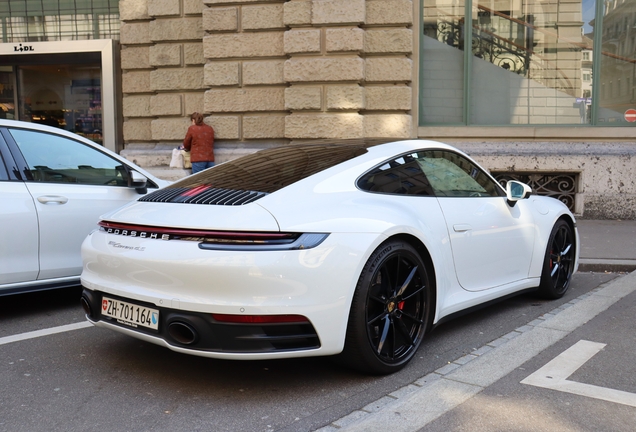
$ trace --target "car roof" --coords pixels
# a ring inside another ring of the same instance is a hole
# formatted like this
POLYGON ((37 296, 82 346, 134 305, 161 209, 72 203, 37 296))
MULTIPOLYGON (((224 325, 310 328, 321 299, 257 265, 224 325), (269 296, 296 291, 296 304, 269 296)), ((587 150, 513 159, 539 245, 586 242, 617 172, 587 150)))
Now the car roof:
POLYGON ((433 141, 417 140, 391 141, 385 138, 371 139, 339 140, 322 140, 304 143, 303 142, 267 149, 226 162, 215 167, 185 178, 170 185, 167 189, 194 189, 198 188, 226 190, 238 190, 271 193, 318 173, 352 159, 371 153, 374 158, 386 156, 387 158, 416 149, 437 148, 451 149, 451 146, 433 141))

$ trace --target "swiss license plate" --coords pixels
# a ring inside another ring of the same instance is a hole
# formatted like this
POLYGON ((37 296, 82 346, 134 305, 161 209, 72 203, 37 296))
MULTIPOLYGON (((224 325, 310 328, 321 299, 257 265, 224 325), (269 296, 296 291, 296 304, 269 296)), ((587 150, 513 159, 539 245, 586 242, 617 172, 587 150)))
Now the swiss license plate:
POLYGON ((158 330, 159 314, 158 310, 105 297, 102 297, 102 315, 113 318, 119 323, 137 328, 138 326, 149 328, 154 330, 158 330))

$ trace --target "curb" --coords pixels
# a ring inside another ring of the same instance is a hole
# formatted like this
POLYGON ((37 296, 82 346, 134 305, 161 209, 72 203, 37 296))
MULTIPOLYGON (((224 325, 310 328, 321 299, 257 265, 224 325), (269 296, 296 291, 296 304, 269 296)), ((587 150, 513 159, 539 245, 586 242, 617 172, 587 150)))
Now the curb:
POLYGON ((636 270, 636 260, 601 259, 586 259, 580 258, 578 270, 580 272, 596 272, 601 273, 605 272, 618 273, 629 273, 636 270))

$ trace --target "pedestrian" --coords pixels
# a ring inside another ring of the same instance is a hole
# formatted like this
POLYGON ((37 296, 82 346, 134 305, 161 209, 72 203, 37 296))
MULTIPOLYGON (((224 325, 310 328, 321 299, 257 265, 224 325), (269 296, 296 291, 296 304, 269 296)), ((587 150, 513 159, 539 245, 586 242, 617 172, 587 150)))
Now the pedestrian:
POLYGON ((203 115, 195 111, 190 117, 191 121, 191 125, 188 129, 183 143, 183 147, 186 151, 190 151, 190 157, 192 168, 192 175, 198 172, 214 166, 214 129, 203 121, 203 115))

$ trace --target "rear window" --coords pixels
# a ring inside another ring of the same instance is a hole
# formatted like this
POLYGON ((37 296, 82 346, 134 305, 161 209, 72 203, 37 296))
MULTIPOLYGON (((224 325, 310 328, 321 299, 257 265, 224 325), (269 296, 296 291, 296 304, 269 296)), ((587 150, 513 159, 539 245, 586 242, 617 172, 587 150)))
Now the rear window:
POLYGON ((205 186, 217 189, 271 193, 305 178, 368 152, 367 148, 373 144, 360 144, 334 143, 317 145, 296 145, 263 150, 222 164, 207 170, 185 178, 172 184, 167 188, 189 189, 205 186))

